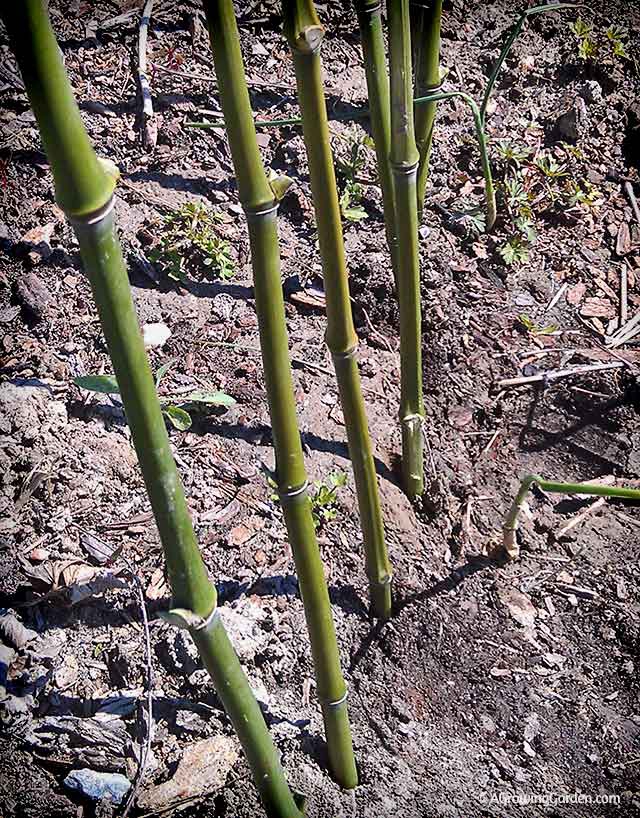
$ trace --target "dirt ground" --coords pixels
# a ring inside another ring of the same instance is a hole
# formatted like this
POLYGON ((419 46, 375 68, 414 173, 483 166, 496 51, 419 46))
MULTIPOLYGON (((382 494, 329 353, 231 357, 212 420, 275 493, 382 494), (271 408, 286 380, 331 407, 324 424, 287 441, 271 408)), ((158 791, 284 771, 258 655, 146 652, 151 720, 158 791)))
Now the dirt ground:
MULTIPOLYGON (((508 565, 489 557, 521 475, 636 485, 640 477, 640 402, 637 336, 612 349, 607 339, 640 309, 640 230, 623 183, 629 179, 639 196, 638 5, 587 2, 581 13, 599 43, 612 25, 627 28, 626 57, 579 58, 571 11, 532 17, 504 65, 487 115, 500 218, 492 234, 475 233, 454 212, 483 196, 470 112, 458 101, 440 104, 421 239, 428 490, 423 507, 413 508, 399 488, 399 370, 397 310, 372 150, 363 148, 364 221, 344 223, 354 314, 361 339, 360 361, 395 579, 396 615, 383 627, 368 619, 360 531, 344 425, 325 344, 320 270, 302 134, 296 125, 257 129, 265 164, 295 180, 280 209, 282 264, 299 420, 311 479, 346 472, 335 515, 319 532, 346 676, 361 784, 353 793, 341 792, 328 775, 302 607, 283 523, 264 472, 274 464, 260 359, 248 244, 224 130, 187 128, 185 122, 220 120, 210 51, 198 4, 157 2, 147 43, 158 141, 141 145, 139 97, 133 68, 140 3, 50 0, 52 19, 88 131, 98 151, 121 168, 116 214, 141 325, 163 323, 171 336, 150 352, 154 368, 175 361, 162 382, 164 394, 185 394, 196 388, 223 389, 237 404, 196 416, 190 430, 170 432, 206 564, 220 591, 227 622, 295 789, 308 795, 308 816, 640 816, 638 665, 640 651, 639 510, 633 504, 533 492, 520 531, 522 558, 508 565), (179 285, 150 262, 168 212, 195 200, 218 209, 237 272, 226 282, 195 266, 179 285), (522 165, 532 186, 537 156, 554 157, 593 202, 553 201, 553 180, 537 183, 532 216, 537 234, 528 259, 508 266, 499 253, 511 230, 502 182, 522 165), (575 366, 614 363, 620 367, 512 387, 499 381, 575 366), (529 159, 510 161, 498 151, 502 140, 530 149, 529 159), (591 796, 593 803, 552 804, 555 795, 591 796), (526 795, 549 798, 546 804, 507 802, 526 795), (620 804, 595 804, 595 798, 614 795, 620 804)), ((134 815, 261 816, 249 770, 192 645, 155 615, 168 604, 162 554, 118 399, 79 390, 72 379, 111 370, 72 231, 55 205, 50 171, 4 34, 0 29, 0 297, 1 347, 0 642, 0 816, 117 816, 108 800, 95 802, 62 783, 73 768, 136 776, 148 729, 148 690, 153 695, 153 737, 134 815), (224 739, 220 777, 208 787, 179 777, 196 756, 224 739), (141 594, 150 619, 151 656, 146 660, 141 594)), ((446 88, 465 88, 478 99, 516 11, 513 3, 450 1, 444 5, 442 53, 446 88)), ((250 0, 237 5, 252 102, 259 120, 296 116, 293 69, 280 30, 278 2, 250 0)), ((356 17, 346 3, 317 3, 328 33, 323 52, 329 109, 334 118, 367 104, 356 17)), ((334 149, 343 156, 364 126, 333 118, 334 149)))

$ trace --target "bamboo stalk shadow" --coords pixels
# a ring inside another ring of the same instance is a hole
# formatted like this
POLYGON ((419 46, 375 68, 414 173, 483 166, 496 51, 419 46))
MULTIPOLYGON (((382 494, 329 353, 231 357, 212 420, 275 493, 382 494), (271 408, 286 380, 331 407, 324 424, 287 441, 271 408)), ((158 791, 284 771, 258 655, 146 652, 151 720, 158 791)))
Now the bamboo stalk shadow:
MULTIPOLYGON (((255 425, 250 427, 237 424, 223 423, 213 423, 209 420, 205 428, 205 433, 244 441, 254 445, 262 433, 263 439, 263 445, 268 445, 271 441, 271 427, 266 424, 255 425)), ((330 454, 345 460, 350 460, 347 443, 343 441, 330 440, 308 431, 301 433, 303 444, 314 451, 330 454)), ((396 485, 400 485, 397 477, 393 471, 382 461, 374 456, 374 463, 376 471, 379 477, 396 485)))
MULTIPOLYGON (((487 557, 476 557, 453 571, 447 576, 428 588, 408 596, 397 599, 394 605, 392 622, 396 619, 399 614, 409 607, 452 591, 470 577, 488 568, 494 568, 499 563, 487 557)), ((349 672, 353 673, 373 645, 378 642, 379 638, 385 627, 386 622, 376 622, 365 636, 356 652, 354 653, 349 666, 349 672)), ((395 587, 401 589, 399 584, 395 587)))
POLYGON ((532 399, 528 409, 525 422, 519 433, 519 447, 524 452, 542 452, 559 448, 573 452, 581 461, 586 461, 593 465, 598 464, 606 468, 619 467, 619 464, 607 457, 589 449, 571 439, 576 434, 590 427, 614 434, 618 431, 617 424, 608 419, 612 411, 620 408, 629 402, 628 397, 624 394, 590 407, 576 420, 558 431, 550 431, 535 424, 536 413, 545 408, 541 406, 542 389, 538 389, 532 399))

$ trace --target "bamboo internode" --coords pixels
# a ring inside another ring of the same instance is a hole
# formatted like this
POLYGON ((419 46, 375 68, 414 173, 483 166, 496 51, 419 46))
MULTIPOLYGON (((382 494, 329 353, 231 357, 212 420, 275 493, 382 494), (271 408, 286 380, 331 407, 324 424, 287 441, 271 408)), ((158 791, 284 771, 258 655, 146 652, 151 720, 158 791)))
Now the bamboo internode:
MULTIPOLYGON (((440 35, 442 11, 442 0, 431 0, 430 5, 416 4, 413 9, 412 29, 415 79, 414 84, 414 97, 419 97, 435 93, 440 87, 441 82, 440 67, 440 35)), ((419 155, 419 163, 417 181, 417 202, 419 216, 422 212, 429 171, 429 163, 437 105, 436 101, 415 107, 415 123, 416 143, 419 155)))
POLYGON ((297 572, 310 638, 315 670, 317 690, 323 714, 329 758, 334 777, 345 789, 357 786, 357 773, 353 753, 347 707, 347 688, 341 671, 338 647, 326 583, 311 512, 300 437, 297 422, 280 272, 280 258, 276 219, 277 199, 264 171, 258 147, 247 87, 236 20, 232 0, 204 0, 204 7, 208 23, 221 104, 226 124, 241 203, 247 216, 254 278, 254 288, 276 460, 276 480, 297 572))
POLYGON ((311 0, 283 0, 285 32, 293 54, 302 119, 323 269, 327 317, 326 342, 331 352, 338 383, 358 497, 372 610, 375 616, 387 619, 391 613, 391 568, 388 558, 375 469, 357 361, 357 337, 352 318, 344 244, 322 78, 320 53, 324 32, 311 0))
POLYGON ((402 468, 404 489, 409 498, 414 500, 422 496, 424 490, 423 465, 424 431, 423 424, 421 304, 418 243, 417 178, 419 156, 415 141, 413 117, 412 71, 409 14, 409 0, 397 0, 388 6, 389 30, 389 54, 391 85, 391 134, 390 163, 393 173, 396 234, 398 245, 397 283, 400 320, 401 389, 400 416, 402 435, 402 468))
POLYGON ((260 709, 217 612, 216 591, 207 574, 194 533, 182 485, 170 448, 167 432, 132 301, 128 278, 113 220, 113 193, 115 178, 96 157, 81 119, 42 0, 26 0, 4 6, 0 13, 6 25, 53 172, 58 202, 73 224, 96 303, 138 458, 165 554, 175 610, 172 616, 190 631, 244 749, 268 815, 277 818, 300 818, 301 814, 291 792, 260 709))

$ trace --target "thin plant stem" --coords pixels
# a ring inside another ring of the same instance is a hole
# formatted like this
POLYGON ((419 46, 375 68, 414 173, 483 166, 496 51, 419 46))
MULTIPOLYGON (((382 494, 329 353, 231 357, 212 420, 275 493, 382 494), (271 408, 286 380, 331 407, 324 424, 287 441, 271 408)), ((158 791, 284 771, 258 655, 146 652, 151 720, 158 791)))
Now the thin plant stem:
POLYGON ((574 10, 580 8, 582 4, 562 3, 554 3, 547 5, 541 5, 529 8, 522 12, 509 33, 504 43, 499 56, 490 73, 480 107, 481 121, 483 129, 485 125, 487 107, 499 73, 507 57, 517 38, 523 29, 525 24, 530 17, 547 12, 568 9, 574 10))
POLYGON ((247 217, 254 279, 254 289, 262 355, 276 459, 276 482, 296 567, 313 655, 317 693, 322 709, 330 766, 336 781, 346 789, 357 786, 357 775, 347 709, 347 688, 341 671, 339 651, 324 572, 313 521, 297 418, 282 289, 277 224, 278 201, 282 194, 280 181, 269 183, 261 160, 246 82, 238 31, 232 0, 203 0, 208 25, 222 108, 226 124, 241 204, 247 217))
POLYGON ((369 109, 365 113, 369 115, 376 154, 379 180, 383 199, 383 209, 387 242, 391 258, 394 279, 397 289, 398 281, 397 268, 398 264, 393 177, 390 162, 391 136, 390 93, 380 0, 354 0, 359 23, 369 103, 369 109))
MULTIPOLYGON (((443 0, 430 0, 428 8, 423 4, 416 6, 412 19, 412 36, 414 44, 414 97, 419 98, 434 92, 439 88, 441 82, 440 67, 440 35, 443 0)), ((417 196, 419 216, 420 221, 422 212, 429 173, 429 164, 437 106, 437 101, 431 101, 417 107, 415 113, 415 124, 416 144, 420 155, 417 182, 417 196)))
POLYGON ((337 378, 358 498, 372 613, 378 618, 387 619, 391 614, 391 568, 388 557, 377 482, 357 361, 358 340, 353 323, 339 204, 323 86, 320 54, 324 31, 317 16, 312 0, 283 0, 284 29, 293 55, 300 107, 303 115, 303 132, 307 153, 324 279, 327 319, 326 342, 330 350, 337 378))
POLYGON ((459 98, 466 102, 472 112, 480 156, 485 190, 485 218, 487 231, 491 230, 495 223, 497 214, 495 191, 488 151, 486 135, 482 123, 480 110, 475 100, 468 94, 461 91, 454 90, 450 91, 444 91, 414 100, 415 104, 430 100, 435 101, 459 98))
POLYGON ((519 551, 516 536, 519 515, 523 507, 530 489, 536 484, 541 490, 552 493, 575 494, 640 501, 640 490, 622 487, 608 486, 591 483, 575 483, 551 481, 534 474, 529 474, 522 478, 518 491, 505 518, 503 526, 503 544, 506 554, 511 558, 518 557, 519 551))
POLYGON ((116 174, 97 158, 85 131, 44 5, 42 0, 24 0, 2 6, 0 14, 6 26, 53 173, 57 200, 73 225, 92 290, 164 552, 173 596, 174 614, 189 630, 241 742, 268 815, 279 818, 300 818, 300 810, 287 784, 279 758, 260 709, 219 616, 215 586, 210 582, 195 536, 183 488, 172 453, 155 386, 135 312, 127 274, 114 226, 113 209, 116 174))
POLYGON ((389 158, 393 176, 395 215, 395 229, 398 245, 403 251, 398 253, 397 282, 400 323, 400 350, 401 372, 400 420, 402 435, 402 474, 404 491, 412 501, 422 496, 424 489, 423 463, 424 435, 423 431, 424 411, 422 388, 422 347, 420 279, 418 245, 418 225, 416 183, 419 158, 414 136, 411 50, 409 16, 409 0, 398 0, 388 5, 391 118, 391 142, 389 158))

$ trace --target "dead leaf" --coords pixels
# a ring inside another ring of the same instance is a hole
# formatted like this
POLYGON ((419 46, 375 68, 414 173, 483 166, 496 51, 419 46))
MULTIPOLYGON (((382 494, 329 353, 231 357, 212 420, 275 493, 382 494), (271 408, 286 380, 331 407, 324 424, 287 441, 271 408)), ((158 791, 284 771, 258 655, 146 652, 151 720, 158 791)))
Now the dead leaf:
POLYGON ((597 297, 590 297, 585 300, 580 312, 582 317, 589 318, 597 317, 610 319, 616 317, 616 311, 611 302, 603 298, 597 297))
POLYGON ((452 426, 456 428, 463 428, 469 425, 473 419, 473 409, 468 406, 451 406, 448 411, 448 419, 452 426))
POLYGON ((153 572, 145 592, 147 599, 154 601, 163 598, 170 596, 170 590, 165 577, 163 568, 161 567, 153 572))
POLYGON ((232 529, 229 534, 229 541, 231 545, 239 546, 244 544, 254 537, 256 533, 264 527, 265 521, 260 517, 254 515, 232 529))
POLYGON ((33 590, 41 598, 47 598, 53 595, 59 595, 70 605, 76 604, 92 596, 96 596, 108 589, 128 587, 126 582, 120 577, 123 569, 109 569, 94 567, 78 559, 47 561, 37 566, 24 565, 24 570, 31 581, 33 590))
POLYGON ((534 625, 537 614, 537 610, 528 596, 517 589, 509 586, 505 588, 501 588, 498 592, 500 600, 508 610, 514 620, 525 627, 530 627, 534 625))
POLYGON ((616 254, 619 256, 627 255, 632 249, 632 245, 629 226, 626 222, 622 222, 619 226, 616 242, 616 254))
POLYGON ((567 290, 566 296, 566 301, 570 304, 575 306, 581 303, 583 299, 587 289, 586 284, 581 282, 567 290))

